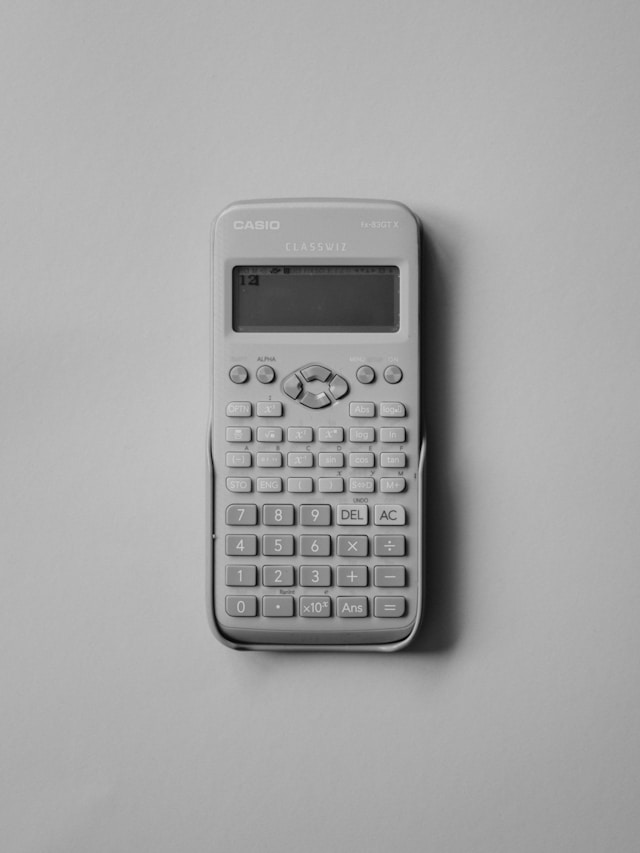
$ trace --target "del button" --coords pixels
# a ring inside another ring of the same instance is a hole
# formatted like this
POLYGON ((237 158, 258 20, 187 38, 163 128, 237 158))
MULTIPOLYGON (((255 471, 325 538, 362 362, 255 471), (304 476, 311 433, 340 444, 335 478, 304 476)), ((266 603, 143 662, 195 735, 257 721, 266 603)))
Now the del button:
POLYGON ((346 526, 367 525, 368 521, 368 509, 367 505, 337 505, 337 525, 346 526))

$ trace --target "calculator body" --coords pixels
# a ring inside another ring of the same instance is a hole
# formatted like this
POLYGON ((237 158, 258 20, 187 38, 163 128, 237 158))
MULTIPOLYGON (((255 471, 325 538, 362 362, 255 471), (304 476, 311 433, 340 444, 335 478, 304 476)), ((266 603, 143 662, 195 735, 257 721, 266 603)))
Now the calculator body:
POLYGON ((244 201, 226 207, 214 224, 212 247, 212 387, 209 442, 210 480, 210 555, 207 588, 209 622, 217 637, 232 648, 259 650, 396 650, 410 643, 419 628, 423 599, 422 530, 425 448, 420 399, 420 232, 418 220, 404 205, 387 201, 315 199, 244 201))

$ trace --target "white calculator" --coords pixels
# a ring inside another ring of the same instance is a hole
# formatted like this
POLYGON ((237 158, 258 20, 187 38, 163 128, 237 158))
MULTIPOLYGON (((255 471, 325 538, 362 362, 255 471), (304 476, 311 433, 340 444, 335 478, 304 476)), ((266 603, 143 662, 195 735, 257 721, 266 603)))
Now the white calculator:
POLYGON ((425 443, 420 394, 420 225, 408 207, 391 201, 328 199, 289 199, 240 202, 227 207, 216 220, 213 235, 212 284, 212 379, 210 444, 211 498, 207 596, 210 624, 218 638, 233 648, 259 650, 397 650, 416 636, 421 618, 423 590, 423 511, 425 443))

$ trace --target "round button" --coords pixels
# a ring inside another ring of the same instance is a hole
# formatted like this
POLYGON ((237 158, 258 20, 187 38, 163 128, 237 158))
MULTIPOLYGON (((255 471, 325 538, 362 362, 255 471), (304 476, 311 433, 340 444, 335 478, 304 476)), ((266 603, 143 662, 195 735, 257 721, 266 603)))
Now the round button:
POLYGON ((356 377, 360 383, 365 384, 369 384, 373 382, 375 378, 375 372, 373 368, 367 365, 363 365, 357 369, 356 377))
POLYGON ((240 365, 236 365, 231 368, 229 372, 229 376, 232 382, 236 384, 242 384, 248 380, 248 373, 245 367, 240 365))
POLYGON ((399 367, 394 365, 390 365, 385 369, 384 374, 384 378, 387 382, 391 384, 395 384, 401 381, 403 377, 403 372, 399 367))
POLYGON ((256 373, 256 377, 260 383, 267 384, 273 382, 275 378, 275 372, 273 368, 267 365, 262 365, 257 369, 256 373))

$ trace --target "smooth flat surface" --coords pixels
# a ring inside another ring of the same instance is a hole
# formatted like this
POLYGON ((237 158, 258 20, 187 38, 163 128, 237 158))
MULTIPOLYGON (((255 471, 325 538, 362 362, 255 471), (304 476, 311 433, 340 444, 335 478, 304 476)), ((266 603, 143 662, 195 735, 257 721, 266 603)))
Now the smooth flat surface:
POLYGON ((8 851, 351 851, 426 850, 448 853, 638 850, 640 590, 639 199, 639 8, 635 2, 465 2, 23 4, 3 12, 0 31, 1 147, 0 359, 2 406, 0 545, 2 848, 8 851), (211 637, 205 617, 205 427, 208 404, 208 239, 212 216, 234 199, 276 196, 343 196, 399 199, 417 212, 431 233, 439 259, 429 294, 432 618, 419 650, 397 656, 233 653, 211 637))

